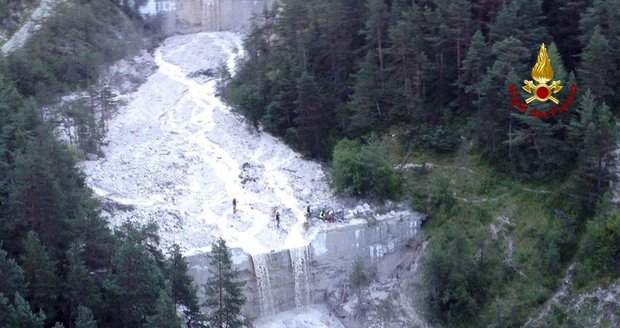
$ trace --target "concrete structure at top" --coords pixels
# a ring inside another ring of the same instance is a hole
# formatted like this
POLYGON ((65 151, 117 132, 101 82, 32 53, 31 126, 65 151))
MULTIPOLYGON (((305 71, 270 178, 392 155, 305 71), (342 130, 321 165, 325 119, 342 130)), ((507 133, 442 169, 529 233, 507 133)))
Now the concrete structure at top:
POLYGON ((250 19, 254 14, 258 14, 272 6, 275 0, 151 0, 143 7, 142 12, 149 15, 158 14, 162 16, 164 29, 168 34, 181 33, 192 33, 210 31, 233 31, 237 32, 246 30, 250 25, 250 19))

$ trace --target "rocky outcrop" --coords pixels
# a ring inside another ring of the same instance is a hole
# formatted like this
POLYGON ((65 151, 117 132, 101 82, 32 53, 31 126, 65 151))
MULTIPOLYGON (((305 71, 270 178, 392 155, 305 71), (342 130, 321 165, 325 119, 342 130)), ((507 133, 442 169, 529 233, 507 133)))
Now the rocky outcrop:
MULTIPOLYGON (((353 261, 360 256, 368 266, 375 266, 379 270, 390 267, 396 267, 406 253, 406 244, 417 234, 419 227, 420 215, 404 212, 393 212, 370 226, 363 221, 319 232, 309 246, 251 256, 238 249, 233 249, 232 259, 235 267, 239 270, 241 279, 246 282, 245 293, 248 300, 243 312, 250 317, 258 317, 281 312, 300 306, 325 302, 331 292, 335 289, 347 284, 353 261)), ((190 272, 196 284, 202 285, 208 280, 208 266, 206 253, 188 257, 190 272)))
POLYGON ((337 288, 333 288, 327 295, 327 303, 345 327, 355 328, 359 327, 376 328, 401 328, 405 327, 426 328, 432 326, 424 319, 422 306, 424 287, 422 277, 422 263, 429 240, 423 233, 419 233, 406 245, 405 249, 385 257, 375 264, 368 268, 373 280, 369 286, 363 288, 359 294, 352 290, 349 284, 345 283, 337 288))
POLYGON ((530 317, 523 327, 553 327, 557 326, 568 327, 620 327, 620 278, 607 285, 601 285, 590 291, 579 293, 574 290, 572 280, 574 269, 574 263, 568 269, 565 277, 563 283, 555 294, 543 305, 539 311, 530 317))
POLYGON ((13 35, 7 42, 3 44, 1 50, 6 55, 25 44, 31 34, 40 28, 42 23, 53 11, 56 7, 66 0, 42 0, 38 7, 33 12, 31 16, 13 35))

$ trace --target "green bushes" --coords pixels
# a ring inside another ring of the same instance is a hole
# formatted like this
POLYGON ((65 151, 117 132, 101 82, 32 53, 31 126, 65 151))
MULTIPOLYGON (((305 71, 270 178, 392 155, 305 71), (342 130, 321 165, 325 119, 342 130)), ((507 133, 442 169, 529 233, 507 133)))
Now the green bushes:
POLYGON ((613 277, 620 275, 620 213, 615 212, 607 217, 594 219, 587 224, 586 231, 579 246, 578 256, 580 260, 577 270, 577 282, 581 285, 585 285, 596 278, 613 277))
POLYGON ((333 152, 332 173, 332 180, 337 190, 342 193, 353 195, 372 196, 382 200, 389 199, 397 199, 402 195, 403 187, 401 176, 393 169, 379 143, 375 141, 371 141, 368 145, 364 145, 357 140, 351 140, 344 138, 335 147, 333 152))
POLYGON ((35 95, 41 102, 51 102, 58 93, 85 87, 87 83, 95 81, 102 66, 128 55, 143 45, 139 24, 130 20, 110 1, 72 0, 60 6, 57 11, 40 30, 35 33, 22 48, 18 49, 9 56, 11 74, 16 78, 19 91, 25 95, 35 95))
POLYGON ((424 266, 426 293, 426 304, 430 311, 432 319, 450 327, 472 327, 479 321, 478 317, 495 295, 502 282, 502 277, 506 268, 502 263, 501 253, 502 249, 500 240, 492 237, 485 224, 488 219, 488 213, 472 208, 456 206, 460 214, 458 221, 452 221, 442 230, 436 230, 435 239, 428 251, 424 266))

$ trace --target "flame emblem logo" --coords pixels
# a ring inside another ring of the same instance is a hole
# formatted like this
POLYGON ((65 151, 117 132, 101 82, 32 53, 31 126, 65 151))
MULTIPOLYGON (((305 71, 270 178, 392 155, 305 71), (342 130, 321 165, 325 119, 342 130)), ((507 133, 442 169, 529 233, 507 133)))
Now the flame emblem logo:
POLYGON ((560 91, 562 88, 560 80, 554 81, 549 85, 546 84, 553 79, 554 73, 552 68, 550 59, 548 56, 546 48, 543 42, 540 48, 536 63, 532 70, 532 79, 539 83, 536 86, 532 80, 524 80, 523 90, 533 95, 530 98, 526 99, 526 103, 530 103, 535 100, 543 102, 550 100, 556 104, 560 101, 552 95, 560 91))

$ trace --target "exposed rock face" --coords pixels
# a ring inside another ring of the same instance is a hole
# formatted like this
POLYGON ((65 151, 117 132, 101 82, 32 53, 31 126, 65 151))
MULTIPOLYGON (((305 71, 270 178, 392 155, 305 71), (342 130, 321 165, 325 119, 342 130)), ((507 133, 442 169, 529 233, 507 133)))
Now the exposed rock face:
MULTIPOLYGON (((244 311, 250 317, 258 317, 281 312, 297 307, 324 302, 328 294, 334 289, 346 284, 353 262, 358 255, 364 260, 367 266, 376 265, 379 271, 385 266, 390 266, 404 254, 407 242, 417 234, 420 217, 416 215, 396 215, 376 222, 372 227, 361 223, 320 232, 308 246, 295 249, 289 249, 271 253, 251 256, 238 249, 233 249, 233 264, 239 270, 241 279, 246 282, 245 294, 248 298, 244 311)), ((208 280, 208 266, 206 253, 188 257, 190 272, 196 284, 202 285, 208 280)))
POLYGON ((15 33, 5 44, 3 44, 1 49, 4 54, 8 54, 18 48, 25 44, 30 35, 41 27, 41 23, 48 17, 57 6, 66 0, 42 0, 39 6, 34 11, 31 16, 15 33))
POLYGON ((523 327, 555 327, 560 326, 565 327, 620 327, 620 278, 607 285, 600 286, 588 292, 580 293, 576 293, 572 284, 574 268, 574 263, 568 269, 564 279, 564 282, 556 292, 541 308, 538 312, 533 314, 523 327))

